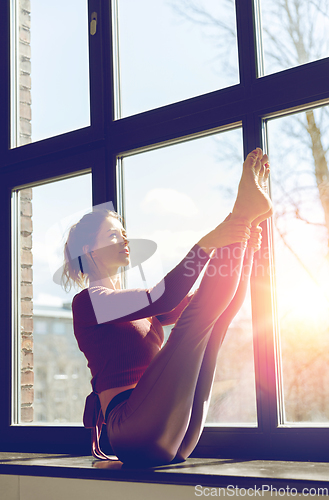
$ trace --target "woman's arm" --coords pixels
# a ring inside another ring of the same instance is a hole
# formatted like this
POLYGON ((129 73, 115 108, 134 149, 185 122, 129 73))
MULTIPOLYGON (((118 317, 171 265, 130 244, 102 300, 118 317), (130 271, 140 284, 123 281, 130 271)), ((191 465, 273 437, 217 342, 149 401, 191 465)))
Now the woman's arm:
POLYGON ((209 260, 209 256, 196 244, 183 260, 156 285, 148 289, 111 290, 100 286, 94 286, 85 290, 75 297, 72 305, 75 322, 86 326, 110 322, 118 322, 131 321, 163 314, 173 310, 185 297, 195 282, 202 270, 209 260))
POLYGON ((249 227, 240 219, 232 219, 228 218, 199 241, 184 259, 156 285, 149 289, 121 290, 112 290, 99 286, 89 287, 88 292, 82 291, 73 302, 73 313, 76 321, 86 326, 93 324, 100 324, 114 321, 118 322, 131 321, 163 314, 175 308, 183 299, 192 287, 207 262, 212 251, 216 248, 240 242, 245 243, 250 235, 249 227))
POLYGON ((167 312, 156 316, 157 318, 160 322, 162 326, 166 326, 174 324, 176 322, 183 311, 187 306, 192 298, 195 292, 190 292, 184 298, 175 308, 170 311, 167 312))

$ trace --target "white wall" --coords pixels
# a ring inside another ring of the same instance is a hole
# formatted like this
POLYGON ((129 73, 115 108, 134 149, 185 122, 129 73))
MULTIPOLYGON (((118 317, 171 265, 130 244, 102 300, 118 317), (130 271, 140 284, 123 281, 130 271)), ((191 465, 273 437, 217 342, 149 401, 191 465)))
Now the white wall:
MULTIPOLYGON (((216 487, 189 486, 145 483, 78 479, 20 476, 8 475, 0 475, 0 500, 128 500, 192 500, 196 498, 215 497, 220 498, 233 497, 255 498, 260 496, 266 500, 277 498, 290 498, 297 495, 302 496, 300 492, 295 494, 285 491, 282 487, 277 493, 269 491, 262 491, 258 494, 252 491, 248 492, 245 488, 235 491, 232 486, 227 489, 216 487)), ((310 491, 309 499, 319 498, 323 500, 323 495, 316 495, 310 491)), ((232 476, 232 485, 234 481, 232 476)))
POLYGON ((111 500, 190 500, 195 498, 194 486, 184 486, 144 483, 77 479, 38 477, 6 475, 0 475, 0 500, 7 500, 111 500))

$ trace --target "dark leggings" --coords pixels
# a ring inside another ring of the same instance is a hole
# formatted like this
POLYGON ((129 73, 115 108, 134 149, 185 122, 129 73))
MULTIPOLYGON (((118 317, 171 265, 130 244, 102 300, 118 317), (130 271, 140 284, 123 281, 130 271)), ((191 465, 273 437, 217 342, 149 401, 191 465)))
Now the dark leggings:
POLYGON ((217 355, 229 325, 244 301, 251 270, 253 257, 253 248, 245 249, 241 244, 235 244, 217 250, 207 267, 199 288, 175 325, 166 344, 153 360, 126 401, 121 402, 110 411, 107 422, 107 433, 113 451, 122 462, 149 465, 167 464, 174 460, 184 460, 189 456, 197 444, 206 419, 216 367, 217 355))

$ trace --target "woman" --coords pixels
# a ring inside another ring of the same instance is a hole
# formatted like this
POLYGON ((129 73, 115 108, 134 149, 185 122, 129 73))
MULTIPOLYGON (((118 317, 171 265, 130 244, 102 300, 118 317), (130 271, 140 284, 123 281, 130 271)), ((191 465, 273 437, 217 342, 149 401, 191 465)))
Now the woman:
POLYGON ((129 242, 119 217, 115 212, 95 211, 85 216, 71 229, 65 248, 64 285, 71 281, 83 285, 88 280, 88 287, 75 296, 72 304, 75 334, 80 348, 87 358, 92 377, 93 392, 87 398, 84 417, 85 426, 93 428, 93 454, 98 458, 109 458, 99 450, 98 439, 102 422, 106 424, 108 438, 114 452, 122 462, 150 466, 185 460, 196 446, 205 422, 216 365, 217 353, 230 323, 243 303, 252 266, 253 253, 260 248, 261 230, 258 224, 272 214, 272 205, 264 187, 269 174, 268 157, 258 148, 249 154, 244 164, 237 198, 232 211, 225 221, 201 239, 181 262, 157 285, 151 289, 121 290, 118 269, 129 264, 129 242), (188 293, 201 271, 208 264, 199 288, 193 295, 188 293), (164 348, 162 325, 176 323, 164 348), (69 250, 73 249, 77 259, 71 259, 69 250))

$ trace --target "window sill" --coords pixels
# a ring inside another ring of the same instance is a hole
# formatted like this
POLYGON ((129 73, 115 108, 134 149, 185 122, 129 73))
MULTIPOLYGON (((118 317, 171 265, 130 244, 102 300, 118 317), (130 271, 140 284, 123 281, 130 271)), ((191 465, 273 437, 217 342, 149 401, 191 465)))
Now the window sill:
POLYGON ((300 493, 305 488, 327 488, 327 496, 329 489, 329 463, 280 461, 190 458, 185 462, 171 465, 145 469, 129 468, 122 467, 121 462, 104 462, 95 460, 90 456, 77 456, 57 454, 18 453, 2 452, 0 456, 0 475, 33 476, 103 480, 180 485, 202 485, 203 487, 258 488, 266 490, 273 488, 295 489, 300 493))

